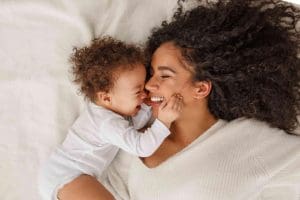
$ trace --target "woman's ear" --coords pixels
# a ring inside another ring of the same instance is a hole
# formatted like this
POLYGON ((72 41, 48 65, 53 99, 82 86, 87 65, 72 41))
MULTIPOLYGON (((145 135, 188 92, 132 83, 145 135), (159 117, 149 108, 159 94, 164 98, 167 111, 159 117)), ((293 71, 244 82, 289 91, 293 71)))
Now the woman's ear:
POLYGON ((110 105, 111 103, 111 97, 109 93, 107 92, 99 91, 101 92, 97 92, 96 94, 97 102, 98 102, 105 105, 110 105))
POLYGON ((212 86, 211 82, 209 81, 199 81, 194 83, 194 93, 193 97, 197 99, 199 99, 204 98, 208 96, 211 90, 212 86))

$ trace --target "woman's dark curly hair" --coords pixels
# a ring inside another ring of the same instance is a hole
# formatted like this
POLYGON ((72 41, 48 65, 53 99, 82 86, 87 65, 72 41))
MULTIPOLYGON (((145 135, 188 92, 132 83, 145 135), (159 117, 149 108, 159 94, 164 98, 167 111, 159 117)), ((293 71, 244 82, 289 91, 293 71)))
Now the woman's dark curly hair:
POLYGON ((208 98, 208 105, 212 114, 218 118, 224 119, 229 121, 240 117, 254 118, 268 122, 271 126, 281 128, 290 134, 299 123, 297 119, 300 108, 300 62, 298 57, 300 42, 299 25, 300 10, 288 3, 277 0, 221 0, 217 2, 207 2, 203 6, 203 1, 199 1, 199 5, 188 11, 183 11, 183 1, 178 1, 179 7, 170 22, 164 21, 160 27, 153 30, 152 34, 148 39, 146 51, 148 55, 152 55, 157 48, 163 43, 171 41, 180 49, 184 58, 195 68, 194 81, 206 80, 212 82, 212 90, 208 98))
POLYGON ((103 91, 107 92, 114 87, 113 85, 119 74, 115 72, 120 72, 120 70, 130 70, 134 68, 137 64, 144 64, 145 60, 143 52, 140 48, 134 45, 130 44, 126 44, 121 41, 114 39, 110 37, 104 37, 102 38, 94 39, 90 45, 86 47, 80 48, 74 48, 73 53, 70 58, 71 63, 73 64, 72 69, 74 76, 74 82, 80 85, 80 92, 89 100, 94 102, 96 99, 96 92, 103 91))

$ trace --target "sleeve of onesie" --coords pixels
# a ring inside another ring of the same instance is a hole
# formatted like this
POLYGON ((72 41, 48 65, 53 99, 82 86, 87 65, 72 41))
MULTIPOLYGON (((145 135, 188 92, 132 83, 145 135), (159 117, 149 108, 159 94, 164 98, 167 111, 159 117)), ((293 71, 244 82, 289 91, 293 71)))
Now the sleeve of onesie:
POLYGON ((148 123, 151 118, 152 114, 151 107, 145 104, 142 104, 141 107, 140 111, 133 117, 132 116, 132 120, 134 128, 138 130, 139 129, 143 128, 148 123))
POLYGON ((158 147, 160 146, 163 141, 170 133, 169 129, 161 122, 157 118, 151 126, 143 132, 139 132, 132 126, 130 126, 129 121, 125 120, 122 116, 119 117, 109 118, 101 124, 101 139, 120 148, 129 153, 141 157, 147 157, 153 154, 158 147))

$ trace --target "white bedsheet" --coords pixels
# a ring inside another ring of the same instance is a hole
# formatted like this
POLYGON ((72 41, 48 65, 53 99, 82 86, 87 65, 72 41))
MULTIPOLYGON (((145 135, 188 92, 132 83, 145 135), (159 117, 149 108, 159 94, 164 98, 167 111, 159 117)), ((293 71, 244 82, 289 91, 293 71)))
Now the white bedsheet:
POLYGON ((63 140, 69 126, 77 116, 83 104, 82 98, 78 96, 76 90, 71 81, 68 59, 73 47, 88 44, 93 37, 106 34, 131 42, 143 42, 153 26, 158 24, 172 14, 172 10, 177 2, 173 0, 164 1, 156 0, 91 0, 87 1, 79 0, 1 0, 0 5, 0 130, 1 137, 0 142, 0 200, 39 200, 36 182, 38 170, 55 146, 63 140))
POLYGON ((0 0, 0 135, 0 200, 39 200, 36 182, 38 170, 55 146, 63 140, 69 126, 78 115, 83 104, 82 98, 77 95, 76 89, 72 83, 69 68, 68 58, 74 46, 87 45, 92 38, 102 35, 110 35, 126 41, 140 43, 144 42, 152 27, 159 24, 164 19, 168 19, 172 14, 176 5, 176 0, 90 0, 86 1, 82 0, 0 0))

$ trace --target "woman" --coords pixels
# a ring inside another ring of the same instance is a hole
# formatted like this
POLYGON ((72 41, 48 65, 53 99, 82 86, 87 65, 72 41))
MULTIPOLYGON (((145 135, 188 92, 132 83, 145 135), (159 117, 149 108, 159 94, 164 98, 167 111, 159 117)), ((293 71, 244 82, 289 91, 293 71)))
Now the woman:
MULTIPOLYGON (((122 152, 107 172, 106 185, 116 199, 140 199, 144 200, 215 199, 300 199, 300 137, 293 134, 298 124, 297 118, 300 108, 299 94, 300 86, 300 64, 298 56, 300 38, 296 28, 300 14, 299 10, 284 2, 271 0, 233 0, 226 2, 210 3, 205 6, 200 5, 185 13, 181 5, 170 22, 164 22, 161 27, 154 30, 147 43, 147 52, 152 55, 150 78, 145 86, 153 100, 168 98, 174 93, 179 93, 183 96, 184 104, 182 115, 171 127, 171 134, 151 157, 141 159, 130 156, 122 152)), ((101 196, 101 190, 96 179, 90 176, 82 175, 63 187, 59 192, 61 199, 112 199, 113 197, 101 196)), ((152 101, 153 112, 157 110, 160 102, 152 101)))

